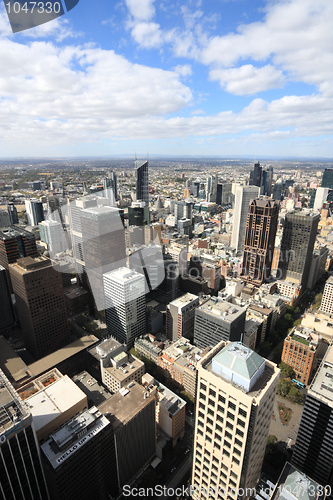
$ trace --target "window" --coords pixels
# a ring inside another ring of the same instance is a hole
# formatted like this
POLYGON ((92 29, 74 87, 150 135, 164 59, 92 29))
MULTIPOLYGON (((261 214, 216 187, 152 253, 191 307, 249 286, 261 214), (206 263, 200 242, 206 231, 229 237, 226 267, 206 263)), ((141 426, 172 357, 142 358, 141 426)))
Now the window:
POLYGON ((218 400, 224 404, 226 400, 225 397, 223 397, 220 393, 218 399, 220 399, 218 400))
POLYGON ((221 422, 223 422, 223 418, 219 415, 217 415, 217 420, 221 422))
POLYGON ((219 450, 221 449, 220 443, 219 445, 215 440, 214 445, 214 447, 219 450))
POLYGON ((199 408, 204 409, 205 409, 205 405, 201 402, 199 402, 199 408))
POLYGON ((221 436, 218 434, 216 432, 214 438, 218 440, 219 441, 221 441, 221 436))
POLYGON ((232 461, 238 465, 240 464, 240 461, 233 456, 232 461))
POLYGON ((233 429, 233 425, 229 422, 226 422, 226 427, 231 428, 229 429, 233 429))
POLYGON ((222 427, 218 424, 216 424, 216 430, 222 432, 222 427))
POLYGON ((223 450, 223 454, 228 457, 230 457, 230 455, 229 451, 224 448, 223 450))
POLYGON ((244 437, 244 434, 241 430, 237 429, 236 430, 236 434, 242 437, 244 437))
POLYGON ((241 447, 242 445, 242 443, 239 439, 235 438, 235 444, 236 444, 241 447))
POLYGON ((210 405, 214 407, 215 406, 215 402, 211 399, 208 399, 208 405, 210 405))
POLYGON ((206 442, 207 440, 210 444, 212 441, 212 439, 208 436, 206 436, 206 442))
POLYGON ((233 452, 239 456, 241 455, 241 452, 236 448, 234 448, 233 452))
POLYGON ((225 436, 229 438, 231 441, 232 439, 232 434, 227 431, 225 431, 225 436))
POLYGON ((234 420, 235 417, 233 413, 232 415, 232 413, 228 411, 227 414, 227 418, 231 418, 229 419, 234 420))
POLYGON ((239 409, 239 414, 245 418, 247 417, 247 412, 244 410, 240 408, 239 409))
POLYGON ((206 400, 206 397, 204 393, 200 392, 200 394, 199 398, 202 400, 206 400))
POLYGON ((223 414, 224 412, 224 408, 220 405, 219 404, 217 409, 219 410, 217 411, 223 414))
POLYGON ((229 400, 228 407, 231 408, 232 410, 236 410, 236 405, 230 401, 229 400))
POLYGON ((211 408, 208 408, 208 414, 212 415, 213 417, 214 413, 214 409, 213 411, 211 408))
POLYGON ((209 395, 213 397, 216 397, 216 392, 212 389, 210 387, 209 391, 209 395))
POLYGON ((207 390, 207 386, 201 382, 200 385, 200 389, 204 390, 205 392, 207 390))
POLYGON ((245 422, 242 420, 238 418, 237 421, 237 425, 239 425, 244 428, 245 426, 245 422))
POLYGON ((209 418, 207 418, 207 424, 211 424, 209 425, 213 426, 213 420, 212 420, 209 418))
POLYGON ((229 448, 231 448, 231 444, 226 440, 224 440, 224 444, 223 442, 224 446, 225 446, 229 448))

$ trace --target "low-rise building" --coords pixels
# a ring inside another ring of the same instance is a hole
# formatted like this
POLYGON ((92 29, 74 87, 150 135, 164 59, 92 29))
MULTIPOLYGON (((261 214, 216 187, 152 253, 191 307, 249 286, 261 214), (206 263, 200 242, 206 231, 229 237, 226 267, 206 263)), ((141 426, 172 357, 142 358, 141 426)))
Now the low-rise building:
POLYGON ((174 341, 182 337, 184 337, 192 341, 194 332, 194 323, 195 309, 199 304, 199 297, 191 293, 187 293, 171 302, 167 305, 166 330, 168 338, 174 341))

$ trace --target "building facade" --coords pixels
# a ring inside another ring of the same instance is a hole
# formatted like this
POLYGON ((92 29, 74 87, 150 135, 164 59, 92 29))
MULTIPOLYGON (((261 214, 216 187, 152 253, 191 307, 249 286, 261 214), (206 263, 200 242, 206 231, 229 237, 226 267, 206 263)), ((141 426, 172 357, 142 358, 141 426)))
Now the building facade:
POLYGON ((137 165, 135 170, 136 176, 136 198, 138 202, 140 200, 144 201, 147 206, 149 206, 149 184, 148 165, 148 161, 147 161, 137 168, 137 165))
POLYGON ((256 186, 245 186, 237 185, 235 191, 235 205, 233 217, 233 226, 232 233, 231 246, 238 252, 242 252, 244 245, 247 217, 250 201, 259 197, 260 192, 260 188, 256 186))
POLYGON ((199 304, 199 297, 189 293, 188 293, 171 302, 167 305, 166 328, 166 332, 169 339, 174 340, 184 337, 192 341, 194 333, 194 325, 195 309, 199 304))
POLYGON ((333 313, 333 278, 331 275, 326 282, 324 290, 321 304, 320 309, 320 311, 332 317, 333 313))

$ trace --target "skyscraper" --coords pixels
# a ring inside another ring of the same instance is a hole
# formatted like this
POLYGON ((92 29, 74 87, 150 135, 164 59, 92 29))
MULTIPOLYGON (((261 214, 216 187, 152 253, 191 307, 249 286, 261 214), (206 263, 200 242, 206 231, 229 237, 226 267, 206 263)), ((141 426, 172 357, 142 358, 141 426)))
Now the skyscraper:
POLYGON ((278 203, 272 200, 265 200, 257 199, 250 202, 246 228, 243 256, 243 261, 242 278, 247 281, 255 285, 259 286, 268 278, 270 274, 273 255, 275 238, 277 229, 279 207, 278 203))
POLYGON ((263 185, 263 172, 259 162, 258 162, 254 164, 254 168, 253 169, 250 173, 249 185, 252 186, 258 186, 260 189, 263 185))
POLYGON ((21 399, 2 371, 0 369, 0 497, 4 500, 15 500, 19 499, 34 500, 46 500, 49 498, 45 482, 43 470, 41 465, 39 448, 36 436, 32 422, 32 416, 27 406, 21 399))
POLYGON ((40 236, 40 240, 47 243, 49 251, 54 254, 54 253, 58 253, 64 250, 65 246, 63 241, 63 237, 64 237, 61 223, 55 220, 49 219, 39 223, 40 236))
POLYGON ((207 178, 206 189, 206 200, 209 202, 216 203, 217 198, 217 194, 218 176, 216 175, 212 175, 214 176, 210 176, 207 178))
POLYGON ((332 317, 333 315, 333 276, 330 276, 326 282, 322 298, 320 309, 320 311, 332 317))
POLYGON ((330 485, 333 489, 333 347, 330 345, 308 391, 291 461, 300 470, 322 485, 330 485))
POLYGON ((33 234, 16 226, 12 226, 8 231, 0 231, 0 264, 7 269, 9 264, 16 262, 17 259, 29 256, 33 257, 37 257, 38 255, 35 238, 33 234))
POLYGON ((61 275, 52 266, 50 259, 43 257, 36 258, 26 257, 9 266, 9 271, 16 300, 16 306, 18 317, 28 351, 37 359, 55 351, 69 340, 69 334, 61 275))
POLYGON ((38 225, 38 223, 44 220, 44 215, 42 202, 40 200, 34 199, 28 199, 30 200, 25 200, 26 211, 29 225, 34 226, 38 225))
POLYGON ((103 285, 103 274, 120 267, 124 266, 126 257, 125 240, 125 233, 118 209, 114 207, 102 206, 87 208, 80 212, 82 237, 82 245, 85 268, 89 281, 90 288, 93 294, 94 300, 97 310, 101 311, 105 309, 103 285))
POLYGON ((7 204, 7 210, 9 215, 10 221, 10 225, 17 224, 18 224, 19 220, 18 217, 17 210, 13 202, 11 202, 7 204))
POLYGON ((141 200, 145 202, 148 207, 149 205, 149 189, 148 166, 148 161, 144 162, 140 167, 136 167, 136 195, 137 201, 141 200))
POLYGON ((281 278, 284 279, 301 282, 302 286, 306 286, 308 279, 316 235, 320 216, 313 213, 301 212, 291 212, 286 214, 281 245, 279 265, 281 278))
POLYGON ((255 186, 245 186, 237 185, 235 192, 235 205, 233 217, 233 224, 231 244, 232 248, 235 248, 238 253, 243 251, 247 218, 249 208, 250 200, 258 198, 260 192, 260 188, 255 186))
POLYGON ((192 341, 194 333, 194 325, 195 309, 199 304, 199 298, 198 296, 188 293, 171 302, 167 305, 166 326, 166 331, 168 338, 174 341, 182 337, 184 337, 192 341))
POLYGON ((229 499, 241 498, 245 500, 251 496, 250 488, 255 488, 259 479, 264 456, 279 375, 279 370, 274 363, 266 360, 247 347, 237 342, 221 342, 197 363, 198 377, 196 400, 196 414, 193 459, 192 478, 192 497, 196 500, 207 498, 209 489, 215 493, 214 498, 229 499))
POLYGON ((325 169, 323 175, 322 180, 321 187, 325 187, 328 188, 333 189, 333 169, 325 169))
POLYGON ((135 338, 146 333, 145 302, 145 278, 142 274, 127 268, 123 267, 114 271, 110 271, 103 275, 106 313, 106 322, 109 334, 114 337, 121 343, 126 345, 128 349, 133 347, 135 338))
POLYGON ((104 191, 103 196, 104 196, 108 199, 110 207, 111 206, 115 206, 116 204, 116 200, 118 199, 117 188, 117 177, 115 173, 116 172, 111 171, 108 178, 103 179, 103 187, 104 191))
POLYGON ((7 271, 4 267, 0 265, 0 302, 1 306, 0 323, 0 332, 2 332, 13 326, 15 321, 14 316, 13 304, 12 303, 10 291, 10 285, 9 280, 7 275, 7 271))

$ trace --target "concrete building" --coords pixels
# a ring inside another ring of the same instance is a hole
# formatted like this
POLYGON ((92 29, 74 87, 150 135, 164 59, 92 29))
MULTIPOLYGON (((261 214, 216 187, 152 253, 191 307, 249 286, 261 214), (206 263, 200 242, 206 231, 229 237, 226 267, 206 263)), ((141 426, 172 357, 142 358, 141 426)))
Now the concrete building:
POLYGON ((114 438, 116 454, 116 475, 120 489, 126 484, 130 484, 136 474, 150 463, 155 454, 156 432, 156 398, 133 380, 128 386, 112 396, 98 407, 101 413, 105 414, 110 421, 114 434, 114 438))
POLYGON ((9 213, 6 210, 0 209, 0 228, 5 228, 7 227, 11 224, 10 219, 9 213))
POLYGON ((44 220, 44 218, 43 205, 41 201, 37 199, 30 199, 25 201, 26 212, 28 220, 28 225, 33 226, 37 226, 40 222, 44 220))
POLYGON ((170 340, 176 340, 183 336, 193 342, 195 309, 199 304, 199 298, 198 296, 188 293, 171 302, 167 305, 166 330, 167 335, 170 340))
POLYGON ((333 348, 330 346, 309 388, 305 402, 301 420, 291 461, 294 466, 304 473, 308 475, 315 481, 324 486, 329 485, 333 488, 333 379, 333 348))
POLYGON ((220 342, 198 363, 198 379, 192 477, 191 483, 196 490, 191 497, 197 500, 207 498, 203 491, 211 488, 219 494, 218 498, 247 499, 252 495, 248 488, 254 488, 259 480, 267 441, 279 375, 279 370, 274 363, 266 360, 239 342, 220 342))
POLYGON ((12 226, 8 230, 0 232, 0 264, 7 270, 9 264, 16 262, 17 259, 30 256, 33 257, 37 257, 38 253, 34 236, 29 232, 16 226, 12 226))
POLYGON ((310 271, 308 277, 307 288, 313 289, 315 285, 320 279, 324 275, 327 259, 329 255, 329 251, 326 245, 321 244, 316 247, 313 252, 311 263, 310 271))
POLYGON ((286 214, 281 245, 279 267, 281 271, 280 279, 286 279, 294 282, 299 281, 303 287, 306 287, 308 280, 310 270, 311 262, 320 216, 313 213, 301 212, 292 212, 286 214))
POLYGON ((115 450, 113 430, 110 422, 95 406, 88 410, 86 409, 78 413, 50 435, 49 439, 41 445, 41 449, 45 473, 51 500, 57 500, 61 499, 67 500, 95 498, 106 500, 118 493, 115 450))
POLYGON ((233 227, 232 232, 231 247, 235 249, 237 253, 238 252, 242 252, 244 247, 245 233, 246 229, 247 217, 249 209, 249 205, 251 200, 258 198, 260 192, 260 188, 255 186, 245 186, 237 185, 235 191, 235 206, 233 216, 233 227))
POLYGON ((149 224, 150 220, 150 216, 149 207, 144 201, 138 201, 133 203, 128 209, 128 220, 130 226, 137 226, 141 227, 149 224))
POLYGON ((0 301, 1 305, 0 326, 0 332, 5 332, 11 328, 14 325, 15 321, 14 311, 11 296, 10 284, 8 274, 7 276, 7 271, 4 267, 0 265, 0 301))
POLYGON ((13 202, 9 202, 7 205, 7 209, 10 221, 10 224, 8 225, 18 224, 19 222, 18 215, 16 207, 13 202))
POLYGON ((194 344, 200 348, 213 347, 222 340, 227 341, 237 341, 241 339, 241 336, 244 332, 246 308, 213 298, 203 304, 195 310, 194 339, 194 344))
POLYGON ((0 487, 1 498, 5 500, 13 500, 25 498, 36 500, 46 500, 49 498, 42 467, 39 448, 32 420, 32 416, 28 406, 21 399, 1 369, 0 372, 0 487))
POLYGON ((141 378, 145 371, 144 363, 127 352, 124 346, 114 339, 106 339, 96 346, 96 354, 100 359, 101 381, 108 388, 111 393, 115 393, 127 385, 133 380, 134 380, 141 384, 141 378))
POLYGON ((331 317, 332 317, 333 313, 333 276, 330 276, 326 282, 320 307, 320 311, 325 314, 326 314, 331 317))
POLYGON ((69 341, 69 334, 63 290, 61 275, 52 266, 50 259, 43 257, 36 258, 26 257, 9 266, 9 272, 16 300, 17 313, 27 348, 32 355, 37 359, 49 354, 65 344, 69 341))
POLYGON ((143 385, 147 391, 156 393, 156 420, 157 424, 172 441, 172 446, 174 447, 180 439, 184 438, 185 430, 185 424, 186 402, 173 392, 148 374, 144 374, 142 381, 143 385))
POLYGON ((291 367, 295 373, 295 378, 305 385, 309 384, 325 353, 328 347, 328 342, 324 340, 321 336, 312 331, 301 326, 295 326, 284 340, 282 356, 281 357, 281 361, 291 367))
POLYGON ((243 255, 242 279, 255 285, 259 286, 270 277, 274 246, 278 220, 279 204, 273 200, 269 200, 255 199, 250 202, 247 219, 243 255))
POLYGON ((133 348, 135 339, 141 335, 145 334, 146 323, 145 316, 145 279, 143 275, 124 267, 114 270, 103 275, 106 312, 106 322, 109 334, 117 339, 120 343, 125 344, 128 349, 133 348))
POLYGON ((18 394, 28 405, 32 414, 33 422, 36 432, 37 438, 40 443, 46 440, 51 433, 79 412, 88 407, 86 396, 67 375, 63 376, 57 369, 52 369, 40 377, 24 385, 18 389, 18 394))
POLYGON ((320 485, 314 481, 308 476, 296 468, 288 462, 286 462, 278 481, 272 494, 269 500, 310 500, 311 498, 315 500, 323 500, 328 492, 329 494, 329 489, 326 490, 320 485))
POLYGON ((40 239, 41 241, 45 242, 48 246, 49 251, 54 254, 54 253, 58 253, 66 249, 63 239, 63 231, 61 223, 52 219, 48 219, 39 223, 40 239))

